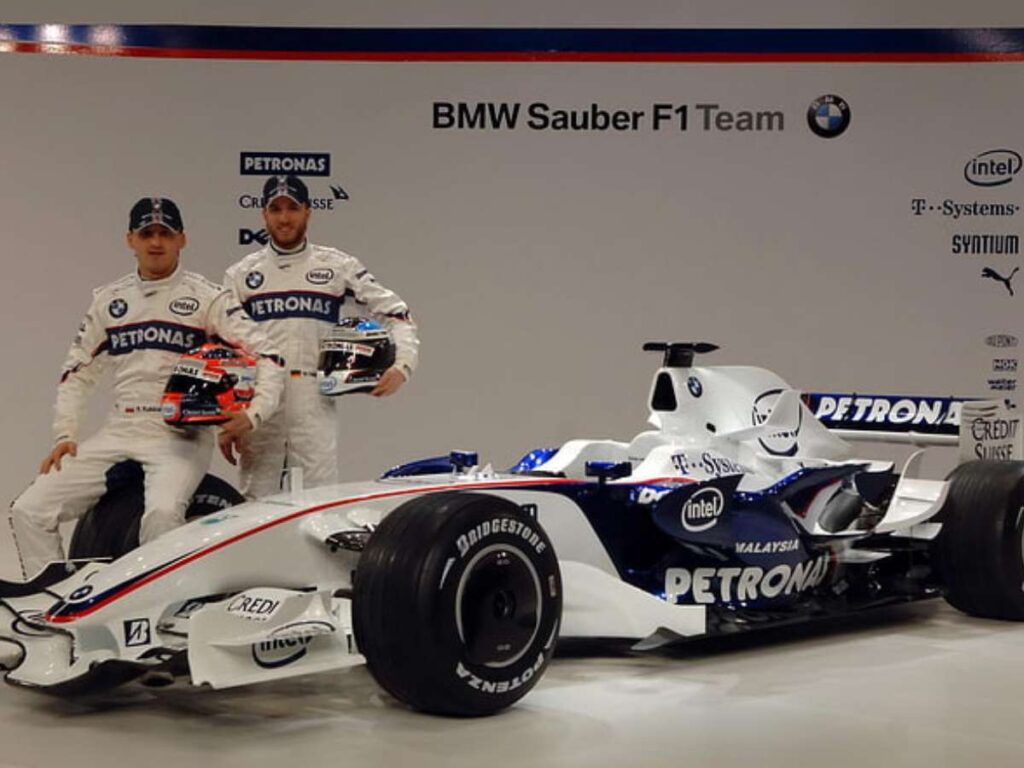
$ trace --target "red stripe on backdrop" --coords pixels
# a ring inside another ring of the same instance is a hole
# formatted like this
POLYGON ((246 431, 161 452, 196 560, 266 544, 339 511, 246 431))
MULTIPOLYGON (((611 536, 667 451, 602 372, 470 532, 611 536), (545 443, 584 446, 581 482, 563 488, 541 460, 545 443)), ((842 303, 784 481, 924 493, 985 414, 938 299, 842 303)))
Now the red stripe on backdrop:
POLYGON ((352 51, 278 51, 178 48, 111 47, 61 43, 0 43, 0 51, 57 55, 78 55, 103 57, 230 60, 301 61, 427 62, 510 62, 621 63, 991 63, 1024 61, 1024 52, 880 52, 850 53, 823 52, 813 53, 739 53, 717 52, 708 53, 578 52, 564 51, 510 52, 352 51))

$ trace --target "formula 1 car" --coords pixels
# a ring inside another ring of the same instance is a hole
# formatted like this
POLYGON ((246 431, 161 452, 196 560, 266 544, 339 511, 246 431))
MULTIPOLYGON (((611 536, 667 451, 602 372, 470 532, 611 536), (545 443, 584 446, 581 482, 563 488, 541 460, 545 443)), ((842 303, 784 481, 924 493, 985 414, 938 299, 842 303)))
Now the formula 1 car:
POLYGON ((845 436, 939 444, 957 443, 982 456, 1019 455, 1019 421, 997 403, 849 395, 802 395, 769 370, 750 367, 694 367, 694 357, 717 349, 711 344, 645 344, 665 357, 650 389, 651 428, 628 442, 582 439, 528 453, 510 472, 495 472, 467 451, 401 465, 374 481, 306 490, 295 472, 289 491, 212 513, 110 562, 87 561, 68 577, 66 564, 54 564, 30 584, 0 583, 0 634, 22 650, 6 681, 66 695, 137 679, 154 684, 185 676, 194 684, 227 687, 365 663, 378 682, 398 699, 422 711, 462 716, 490 714, 514 703, 535 685, 551 659, 556 638, 629 638, 640 651, 687 638, 738 632, 942 595, 958 608, 978 616, 1024 619, 1024 463, 988 459, 961 464, 947 480, 920 479, 920 451, 898 472, 891 462, 853 459, 845 436))

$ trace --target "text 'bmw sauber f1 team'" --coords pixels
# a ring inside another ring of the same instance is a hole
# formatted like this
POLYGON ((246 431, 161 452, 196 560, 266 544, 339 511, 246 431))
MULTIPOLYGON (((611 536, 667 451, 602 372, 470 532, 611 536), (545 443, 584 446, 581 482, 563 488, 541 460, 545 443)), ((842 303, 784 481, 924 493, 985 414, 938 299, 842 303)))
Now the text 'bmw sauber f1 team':
POLYGON ((652 428, 629 441, 579 439, 529 453, 510 472, 495 472, 465 451, 396 467, 375 481, 304 490, 295 476, 288 492, 207 515, 108 563, 55 564, 29 584, 0 583, 1 634, 18 652, 5 679, 14 684, 70 695, 133 680, 188 679, 192 684, 228 687, 367 663, 375 679, 399 700, 424 711, 457 715, 490 714, 514 703, 539 680, 559 638, 630 638, 640 650, 687 638, 741 631, 941 595, 969 614, 1008 619, 1024 619, 1024 463, 1001 460, 1020 456, 1019 419, 997 402, 801 393, 760 367, 694 367, 695 355, 713 351, 712 344, 647 344, 665 356, 649 392, 652 428), (946 481, 919 478, 920 451, 899 470, 890 462, 856 459, 846 438, 864 438, 961 447, 961 454, 984 459, 961 464, 946 481))

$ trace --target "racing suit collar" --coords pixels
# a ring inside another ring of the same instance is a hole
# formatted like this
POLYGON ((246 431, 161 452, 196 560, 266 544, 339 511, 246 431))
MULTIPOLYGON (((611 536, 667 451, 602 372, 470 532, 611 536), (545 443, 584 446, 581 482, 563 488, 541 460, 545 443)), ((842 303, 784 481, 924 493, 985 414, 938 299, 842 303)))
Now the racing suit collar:
POLYGON ((134 273, 135 282, 137 286, 146 291, 174 286, 179 282, 184 272, 180 260, 174 271, 167 277, 159 279, 146 279, 142 278, 137 269, 134 273))
POLYGON ((300 245, 292 249, 286 249, 280 248, 272 239, 268 247, 276 257, 294 257, 301 256, 305 254, 309 245, 308 238, 303 240, 300 245))

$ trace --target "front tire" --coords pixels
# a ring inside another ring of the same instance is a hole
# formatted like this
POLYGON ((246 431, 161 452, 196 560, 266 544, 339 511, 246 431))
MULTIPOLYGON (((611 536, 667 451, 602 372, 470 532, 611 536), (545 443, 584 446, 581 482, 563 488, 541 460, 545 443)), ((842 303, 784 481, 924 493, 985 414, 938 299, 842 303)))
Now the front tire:
POLYGON ((1011 620, 1024 620, 1024 461, 975 461, 957 467, 948 478, 950 485, 947 501, 941 513, 942 530, 936 542, 940 572, 945 583, 947 601, 960 610, 974 616, 1011 620))
POLYGON ((356 642, 377 682, 397 699, 420 711, 451 716, 481 716, 495 713, 517 702, 539 681, 553 653, 561 615, 561 584, 557 560, 549 539, 535 520, 509 500, 478 493, 451 492, 413 498, 388 515, 372 534, 358 563, 354 580, 353 619, 356 642))

